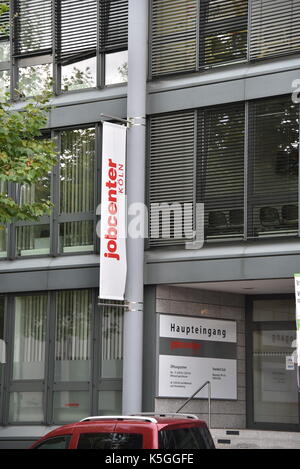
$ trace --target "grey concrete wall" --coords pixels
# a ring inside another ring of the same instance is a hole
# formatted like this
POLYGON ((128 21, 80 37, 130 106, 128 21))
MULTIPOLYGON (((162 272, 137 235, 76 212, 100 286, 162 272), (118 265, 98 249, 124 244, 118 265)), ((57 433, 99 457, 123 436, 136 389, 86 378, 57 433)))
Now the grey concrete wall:
MULTIPOLYGON (((244 296, 235 294, 213 292, 188 288, 162 286, 158 286, 156 298, 156 312, 183 315, 197 316, 221 319, 229 319, 237 321, 237 355, 238 359, 237 366, 238 397, 237 401, 219 400, 212 400, 211 411, 211 424, 212 428, 246 428, 246 397, 245 352, 245 315, 244 296)), ((184 399, 165 399, 155 398, 155 412, 175 412, 184 401, 184 399)), ((183 412, 196 414, 207 421, 208 415, 207 411, 208 407, 207 401, 196 399, 189 403, 182 411, 183 412)))

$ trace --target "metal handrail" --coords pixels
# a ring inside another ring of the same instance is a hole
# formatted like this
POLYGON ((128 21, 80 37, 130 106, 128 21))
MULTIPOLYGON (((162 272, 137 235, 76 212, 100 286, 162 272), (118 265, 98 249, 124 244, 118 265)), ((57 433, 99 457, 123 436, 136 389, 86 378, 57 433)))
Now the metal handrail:
POLYGON ((204 387, 208 386, 208 427, 211 428, 211 383, 210 381, 206 381, 200 388, 196 390, 192 396, 186 400, 182 406, 175 412, 178 413, 179 413, 185 405, 186 405, 201 391, 204 387))

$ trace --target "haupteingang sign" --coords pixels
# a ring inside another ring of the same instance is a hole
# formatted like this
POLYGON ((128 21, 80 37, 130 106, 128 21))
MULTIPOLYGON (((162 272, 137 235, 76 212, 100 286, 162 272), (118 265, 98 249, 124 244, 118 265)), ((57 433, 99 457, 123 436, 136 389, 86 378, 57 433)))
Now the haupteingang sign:
MULTIPOLYGON (((237 336, 236 321, 228 320, 221 320, 199 317, 159 314, 159 365, 158 397, 189 398, 205 381, 210 381, 211 385, 212 398, 233 400, 237 400, 237 336)), ((207 389, 203 389, 195 398, 202 398, 207 397, 207 389)))
POLYGON ((296 340, 297 354, 296 352, 298 371, 297 375, 298 383, 298 389, 300 392, 300 274, 294 274, 295 282, 295 290, 296 312, 296 340))
POLYGON ((126 247, 126 137, 127 129, 125 126, 104 122, 103 127, 102 154, 101 220, 100 249, 100 278, 99 299, 124 301, 127 270, 126 247))

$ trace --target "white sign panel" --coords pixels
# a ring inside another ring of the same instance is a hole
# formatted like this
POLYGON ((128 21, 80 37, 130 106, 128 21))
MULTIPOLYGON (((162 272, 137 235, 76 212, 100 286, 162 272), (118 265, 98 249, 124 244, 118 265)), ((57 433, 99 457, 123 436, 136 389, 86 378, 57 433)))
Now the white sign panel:
POLYGON ((119 300, 124 300, 127 270, 126 251, 126 143, 126 127, 104 122, 103 127, 102 173, 101 208, 101 235, 100 258, 100 288, 99 297, 102 299, 119 300))
MULTIPOLYGON (((158 391, 159 397, 166 397, 189 398, 206 380, 211 382, 212 397, 216 399, 237 399, 237 368, 236 349, 237 343, 236 322, 194 317, 161 314, 160 318, 159 333, 159 378, 158 391)), ((207 389, 203 389, 196 397, 201 398, 207 397, 207 389)))

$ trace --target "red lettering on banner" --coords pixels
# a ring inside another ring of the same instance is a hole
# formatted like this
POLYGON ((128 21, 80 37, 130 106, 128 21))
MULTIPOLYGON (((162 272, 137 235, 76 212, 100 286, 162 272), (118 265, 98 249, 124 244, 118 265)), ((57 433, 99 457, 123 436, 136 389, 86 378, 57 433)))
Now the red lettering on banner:
POLYGON ((118 253, 118 211, 117 188, 117 184, 116 180, 118 176, 116 168, 117 168, 117 164, 113 162, 113 160, 109 158, 108 180, 106 183, 106 187, 109 189, 108 194, 108 203, 109 201, 108 210, 110 215, 107 220, 107 226, 106 233, 102 241, 107 240, 106 253, 104 253, 104 257, 112 259, 119 261, 120 257, 118 253))

